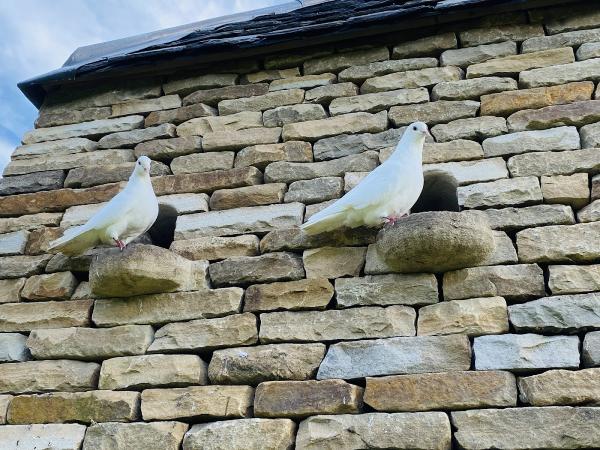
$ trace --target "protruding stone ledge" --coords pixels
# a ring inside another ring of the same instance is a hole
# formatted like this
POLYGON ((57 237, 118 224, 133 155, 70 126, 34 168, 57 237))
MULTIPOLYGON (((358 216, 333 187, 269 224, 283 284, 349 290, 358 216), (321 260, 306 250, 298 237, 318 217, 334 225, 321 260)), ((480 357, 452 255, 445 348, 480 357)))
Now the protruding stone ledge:
POLYGON ((519 378, 518 383, 521 402, 535 406, 568 405, 598 405, 600 401, 600 368, 579 370, 550 370, 540 374, 519 378))

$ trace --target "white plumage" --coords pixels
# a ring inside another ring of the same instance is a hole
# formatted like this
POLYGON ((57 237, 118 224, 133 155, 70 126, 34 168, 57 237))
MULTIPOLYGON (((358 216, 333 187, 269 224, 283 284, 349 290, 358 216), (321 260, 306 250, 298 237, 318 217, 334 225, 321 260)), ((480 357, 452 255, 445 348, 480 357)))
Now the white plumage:
POLYGON ((150 178, 150 168, 151 160, 145 156, 141 156, 136 162, 134 169, 125 188, 115 196, 100 210, 90 218, 86 224, 67 230, 62 237, 50 243, 49 250, 55 250, 71 256, 78 255, 89 249, 101 244, 115 245, 122 250, 127 244, 148 230, 156 220, 159 208, 157 199, 153 190, 150 178))
POLYGON ((361 226, 374 226, 386 222, 394 222, 399 218, 408 213, 419 197, 423 188, 422 151, 426 136, 430 135, 426 123, 416 122, 407 127, 391 156, 381 165, 374 170, 356 186, 340 199, 328 207, 310 217, 301 227, 307 234, 312 235, 344 227, 355 228, 361 226))

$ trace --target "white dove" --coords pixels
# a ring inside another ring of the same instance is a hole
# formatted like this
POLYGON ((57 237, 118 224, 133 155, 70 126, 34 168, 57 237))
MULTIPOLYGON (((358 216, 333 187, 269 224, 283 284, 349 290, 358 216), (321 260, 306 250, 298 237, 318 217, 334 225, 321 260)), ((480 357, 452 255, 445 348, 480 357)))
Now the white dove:
POLYGON ((55 250, 71 256, 79 255, 88 249, 101 244, 116 245, 121 251, 130 242, 148 230, 156 220, 159 211, 158 202, 152 187, 150 176, 151 160, 146 156, 140 156, 136 162, 134 169, 124 189, 116 195, 101 209, 88 220, 84 225, 68 229, 63 236, 50 243, 49 250, 55 250))
POLYGON ((307 234, 312 235, 344 227, 354 228, 365 225, 374 226, 383 223, 395 223, 400 217, 407 215, 420 196, 424 183, 422 164, 422 151, 426 136, 431 136, 426 124, 422 122, 414 122, 407 127, 391 156, 382 164, 375 169, 356 186, 340 199, 326 208, 310 217, 301 227, 307 234))

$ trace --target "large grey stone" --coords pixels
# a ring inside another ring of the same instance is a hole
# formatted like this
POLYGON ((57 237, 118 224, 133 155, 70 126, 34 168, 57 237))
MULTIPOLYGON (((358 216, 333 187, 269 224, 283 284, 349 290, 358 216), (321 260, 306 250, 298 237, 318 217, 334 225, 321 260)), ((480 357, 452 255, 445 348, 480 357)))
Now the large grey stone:
POLYGON ((21 291, 25 283, 26 278, 18 278, 16 279, 0 280, 0 303, 15 303, 20 301, 21 297, 21 291))
POLYGON ((326 85, 335 83, 337 79, 336 75, 331 73, 324 73, 322 74, 311 74, 302 76, 288 77, 278 79, 271 82, 269 86, 269 91, 276 91, 294 89, 309 89, 314 87, 326 85))
POLYGON ((181 100, 179 95, 167 95, 151 99, 142 99, 130 100, 126 102, 118 103, 112 105, 112 112, 111 117, 115 117, 128 115, 149 113, 153 111, 172 109, 181 107, 181 100))
POLYGON ((0 256, 22 255, 24 253, 28 238, 30 232, 21 230, 23 231, 16 231, 4 234, 0 234, 0 256))
POLYGON ((459 204, 466 208, 496 207, 500 206, 525 205, 542 202, 543 198, 540 186, 539 181, 536 177, 530 176, 496 180, 491 182, 481 183, 458 187, 458 196, 459 204))
POLYGON ((284 141, 297 140, 306 140, 312 142, 324 138, 344 133, 352 134, 359 133, 373 133, 383 131, 387 129, 387 111, 383 111, 373 114, 362 112, 357 112, 341 115, 319 120, 314 120, 296 123, 289 123, 283 126, 282 136, 284 141))
POLYGON ((31 425, 8 425, 0 427, 0 444, 3 448, 10 449, 36 450, 41 449, 64 450, 80 450, 86 431, 86 426, 81 424, 33 424, 31 425))
POLYGON ((497 209, 487 209, 483 211, 472 212, 485 215, 490 225, 493 229, 506 230, 510 230, 558 224, 573 224, 575 221, 572 209, 568 206, 564 205, 536 205, 532 206, 516 208, 512 207, 497 209))
POLYGON ((358 276, 365 262, 366 249, 363 247, 321 247, 312 249, 304 250, 302 259, 306 272, 306 278, 318 278, 323 277, 332 279, 347 276, 358 276))
POLYGON ((208 133, 223 131, 235 131, 249 128, 262 127, 263 123, 261 113, 252 111, 244 111, 238 113, 225 116, 209 116, 191 119, 177 126, 177 135, 181 137, 184 136, 203 136, 208 133))
POLYGON ((78 300, 73 301, 29 302, 0 304, 0 317, 2 317, 0 324, 0 332, 27 331, 43 328, 59 328, 75 326, 85 326, 89 325, 93 300, 78 300))
POLYGON ((392 129, 373 134, 368 133, 360 134, 343 134, 318 140, 313 145, 314 158, 318 161, 327 160, 360 153, 370 150, 380 150, 389 147, 395 147, 399 140, 404 130, 402 129, 392 129))
POLYGON ((204 74, 192 76, 188 76, 170 77, 166 83, 163 83, 163 89, 166 94, 178 94, 185 95, 198 90, 205 89, 212 89, 222 87, 235 85, 238 75, 233 73, 220 73, 216 74, 204 74))
POLYGON ((266 284, 257 284, 249 286, 246 290, 244 300, 244 312, 258 312, 284 310, 325 309, 329 303, 334 293, 334 289, 327 279, 323 278, 314 278, 285 282, 278 282, 266 284))
POLYGON ((598 122, 600 119, 600 101, 596 100, 590 100, 563 104, 553 105, 538 109, 527 109, 515 112, 508 119, 508 126, 511 131, 517 131, 543 129, 559 126, 580 126, 598 122))
MULTIPOLYGON (((123 181, 127 181, 131 174, 135 166, 133 162, 125 162, 127 163, 107 164, 101 166, 87 167, 79 167, 71 169, 64 183, 64 187, 74 187, 76 188, 93 186, 123 181)), ((151 164, 150 175, 152 177, 172 174, 168 166, 160 162, 156 161, 151 164)))
POLYGON ((124 423, 107 422, 93 424, 87 429, 84 440, 82 450, 120 450, 138 448, 148 450, 178 450, 189 425, 179 422, 124 423))
POLYGON ((582 362, 585 367, 589 367, 600 366, 600 330, 595 332, 590 332, 586 334, 583 342, 582 351, 582 362))
POLYGON ((313 158, 311 143, 300 141, 289 141, 284 143, 256 145, 246 147, 237 152, 234 164, 235 167, 240 167, 255 166, 262 169, 272 162, 279 161, 302 162, 311 162, 313 158))
POLYGON ((596 147, 600 146, 600 122, 583 126, 580 130, 582 142, 582 146, 585 148, 592 147, 596 147))
POLYGON ((329 106, 329 110, 332 116, 362 111, 370 112, 374 113, 388 109, 393 106, 400 105, 423 103, 429 101, 429 94, 426 88, 419 88, 415 89, 400 89, 386 92, 366 94, 350 97, 341 97, 334 99, 329 106))
POLYGON ((416 39, 408 40, 393 47, 392 54, 392 58, 395 59, 418 56, 438 56, 441 51, 454 48, 458 45, 456 36, 454 32, 448 32, 416 39))
POLYGON ((343 83, 339 83, 317 87, 309 90, 305 94, 305 101, 313 103, 329 104, 334 98, 358 95, 359 91, 358 87, 354 83, 348 82, 343 83))
POLYGON ((341 70, 352 66, 365 64, 389 59, 389 51, 387 47, 374 47, 363 49, 337 53, 330 55, 317 57, 304 62, 303 66, 305 74, 316 74, 328 72, 337 72, 341 70))
POLYGON ((483 77, 485 78, 468 79, 464 80, 448 81, 437 84, 432 90, 432 100, 479 100, 481 96, 499 92, 517 90, 517 82, 511 78, 495 77, 483 77))
POLYGON ((5 233, 22 230, 32 230, 45 227, 46 226, 58 226, 61 220, 63 213, 40 213, 38 214, 33 214, 16 217, 12 217, 0 218, 0 233, 5 233))
POLYGON ((65 179, 65 173, 61 170, 51 170, 49 171, 37 172, 15 176, 0 178, 0 195, 10 195, 48 190, 59 189, 63 187, 63 183, 65 179))
POLYGON ((85 122, 93 120, 110 118, 112 114, 112 107, 108 106, 103 106, 101 107, 87 107, 80 110, 61 108, 60 107, 54 108, 48 108, 42 107, 39 111, 38 116, 34 123, 36 128, 42 128, 85 122))
POLYGON ((262 283, 278 281, 290 281, 304 278, 305 273, 302 261, 299 256, 292 253, 280 252, 282 253, 270 253, 258 256, 245 256, 229 258, 223 261, 211 264, 209 269, 211 281, 217 286, 236 285, 254 283, 262 283))
POLYGON ((415 58, 395 60, 390 60, 374 62, 368 64, 349 67, 341 71, 338 75, 338 80, 342 82, 346 81, 361 82, 368 78, 386 75, 390 73, 421 69, 431 67, 436 67, 438 63, 436 58, 426 57, 424 58, 415 58))
POLYGON ((590 172, 594 173, 600 171, 600 152, 596 149, 584 149, 561 152, 538 152, 513 156, 508 161, 507 166, 513 177, 522 177, 552 175, 568 175, 578 172, 590 172))
MULTIPOLYGON (((269 232, 261 241, 261 252, 292 251, 323 247, 354 246, 362 246, 373 243, 377 234, 377 230, 363 227, 359 229, 341 229, 315 235, 308 235, 297 227, 295 228, 280 229, 269 232)), ((311 206, 316 207, 323 205, 323 203, 315 205, 308 205, 306 217, 308 214, 308 210, 311 206)))
POLYGON ((490 138, 484 140, 482 144, 485 156, 490 157, 532 152, 535 151, 549 151, 572 150, 581 148, 579 134, 576 128, 564 126, 545 130, 518 132, 490 138))
POLYGON ((321 105, 315 104, 299 104, 295 105, 281 106, 264 111, 263 116, 264 125, 267 127, 280 127, 288 123, 301 122, 305 121, 323 119, 327 117, 327 114, 321 105))
POLYGON ((257 84, 237 85, 233 85, 208 89, 200 89, 184 97, 183 102, 184 106, 191 105, 197 103, 203 103, 211 106, 215 106, 221 101, 246 97, 259 96, 268 93, 268 83, 255 83, 257 84))
POLYGON ((304 90, 300 89, 291 89, 282 91, 270 92, 260 95, 242 98, 230 99, 226 99, 219 102, 218 107, 220 115, 225 115, 237 113, 245 111, 255 111, 260 112, 280 106, 297 104, 302 103, 304 96, 304 90))
POLYGON ((520 85, 527 88, 560 84, 576 81, 598 81, 600 77, 598 70, 600 67, 600 59, 596 58, 583 61, 574 62, 569 64, 540 68, 524 71, 519 74, 519 81, 520 85))
POLYGON ((237 256, 256 256, 259 252, 259 240, 257 236, 253 235, 243 235, 241 236, 221 237, 215 236, 199 237, 194 239, 175 241, 170 245, 170 250, 188 259, 195 260, 217 260, 237 256))
POLYGON ((0 333, 0 362, 4 363, 7 362, 20 362, 29 360, 31 357, 30 353, 26 344, 27 338, 26 336, 18 333, 0 333))
POLYGON ((236 150, 249 146, 264 144, 273 144, 279 142, 281 135, 281 128, 276 127, 266 128, 255 127, 241 130, 225 130, 207 133, 204 137, 202 146, 205 151, 213 151, 236 150))
POLYGON ((284 200, 286 203, 295 201, 307 204, 316 203, 341 197, 343 185, 343 180, 338 177, 322 177, 309 180, 300 180, 291 183, 285 195, 284 200))
MULTIPOLYGON (((569 46, 578 46, 586 42, 597 41, 600 39, 600 29, 596 28, 596 29, 572 31, 556 34, 560 30, 554 29, 550 36, 533 37, 523 42, 522 49, 522 53, 527 53, 541 50, 551 48, 569 46)), ((565 20, 562 16, 559 21, 565 20)), ((556 19, 555 23, 559 22, 556 19)))
POLYGON ((165 123, 172 123, 177 125, 193 118, 198 117, 213 116, 217 114, 216 108, 200 103, 198 103, 170 110, 162 111, 155 111, 150 113, 145 120, 145 126, 148 127, 159 125, 165 123))
POLYGON ((37 256, 21 255, 16 255, 14 256, 10 256, 0 257, 0 279, 26 277, 41 273, 50 259, 52 255, 41 255, 37 256))
POLYGON ((98 142, 99 148, 110 148, 133 147, 141 142, 157 139, 166 138, 172 138, 176 136, 176 127, 172 124, 162 124, 157 126, 142 129, 112 133, 101 138, 98 142))
POLYGON ((169 160, 184 155, 201 151, 202 145, 202 139, 197 136, 187 136, 168 139, 159 139, 142 142, 136 145, 134 150, 136 157, 145 155, 154 160, 169 160))
POLYGON ((460 39, 462 46, 469 46, 487 44, 509 40, 520 42, 532 37, 544 36, 544 30, 542 25, 538 24, 499 24, 499 25, 470 29, 459 32, 460 39))
POLYGON ((487 158, 482 160, 468 161, 444 162, 424 165, 423 168, 425 175, 429 172, 437 173, 442 172, 446 173, 456 180, 459 186, 462 185, 496 180, 504 178, 508 178, 508 172, 505 161, 501 158, 487 158))

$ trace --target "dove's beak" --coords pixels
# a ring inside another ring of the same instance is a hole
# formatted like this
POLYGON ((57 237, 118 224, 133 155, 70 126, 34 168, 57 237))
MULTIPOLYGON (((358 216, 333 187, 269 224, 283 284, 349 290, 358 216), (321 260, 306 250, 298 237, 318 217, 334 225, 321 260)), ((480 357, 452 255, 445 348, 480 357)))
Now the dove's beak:
POLYGON ((425 134, 426 138, 427 136, 430 137, 432 139, 434 139, 430 131, 428 130, 430 129, 427 129, 424 134, 425 134))

